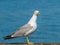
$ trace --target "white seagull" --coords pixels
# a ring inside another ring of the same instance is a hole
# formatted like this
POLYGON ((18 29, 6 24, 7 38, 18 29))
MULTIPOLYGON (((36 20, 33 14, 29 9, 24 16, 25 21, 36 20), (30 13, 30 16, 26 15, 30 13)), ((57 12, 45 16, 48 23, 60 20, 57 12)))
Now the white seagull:
POLYGON ((32 33, 36 30, 37 26, 36 19, 37 21, 37 17, 39 13, 39 11, 37 10, 35 10, 33 15, 31 19, 30 19, 28 23, 23 26, 18 30, 10 35, 4 37, 5 41, 7 39, 11 39, 23 36, 25 36, 27 40, 28 44, 30 44, 30 42, 28 38, 28 35, 32 33))

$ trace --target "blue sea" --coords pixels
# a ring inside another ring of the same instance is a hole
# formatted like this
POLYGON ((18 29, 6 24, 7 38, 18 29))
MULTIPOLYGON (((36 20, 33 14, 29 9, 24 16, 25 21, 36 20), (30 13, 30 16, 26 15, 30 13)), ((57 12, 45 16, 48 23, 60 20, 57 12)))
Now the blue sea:
POLYGON ((29 36, 30 41, 36 43, 60 43, 60 0, 0 0, 0 43, 27 43, 26 37, 21 37, 9 40, 4 40, 3 37, 11 34, 16 31, 18 30, 16 29, 18 29, 29 21, 33 14, 35 10, 39 10, 40 12, 40 13, 37 19, 37 23, 38 27, 34 33, 30 35, 29 36))

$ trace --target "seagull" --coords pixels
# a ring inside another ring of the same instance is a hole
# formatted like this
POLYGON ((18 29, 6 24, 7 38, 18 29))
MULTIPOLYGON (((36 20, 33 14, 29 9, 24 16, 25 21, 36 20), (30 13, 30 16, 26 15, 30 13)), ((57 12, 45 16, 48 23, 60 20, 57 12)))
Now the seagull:
POLYGON ((37 10, 35 10, 33 16, 31 18, 28 22, 29 23, 27 23, 21 27, 15 32, 10 35, 4 37, 5 40, 10 39, 11 39, 24 36, 26 37, 28 45, 30 45, 31 42, 30 41, 28 37, 28 35, 29 35, 35 31, 37 27, 37 17, 39 13, 39 11, 37 10))

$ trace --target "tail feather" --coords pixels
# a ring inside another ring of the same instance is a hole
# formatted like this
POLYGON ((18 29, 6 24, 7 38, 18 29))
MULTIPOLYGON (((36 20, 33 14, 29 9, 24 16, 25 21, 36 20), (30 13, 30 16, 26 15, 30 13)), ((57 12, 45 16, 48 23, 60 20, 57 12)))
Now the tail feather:
POLYGON ((5 40, 10 39, 17 38, 15 37, 11 37, 11 35, 7 36, 4 37, 5 40))

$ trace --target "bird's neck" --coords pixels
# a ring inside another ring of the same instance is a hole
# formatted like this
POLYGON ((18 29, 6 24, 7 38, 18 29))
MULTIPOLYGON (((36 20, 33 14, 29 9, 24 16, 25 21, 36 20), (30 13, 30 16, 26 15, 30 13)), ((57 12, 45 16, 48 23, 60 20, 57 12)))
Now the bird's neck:
POLYGON ((32 17, 29 21, 28 24, 32 24, 36 23, 37 17, 34 13, 32 17))

